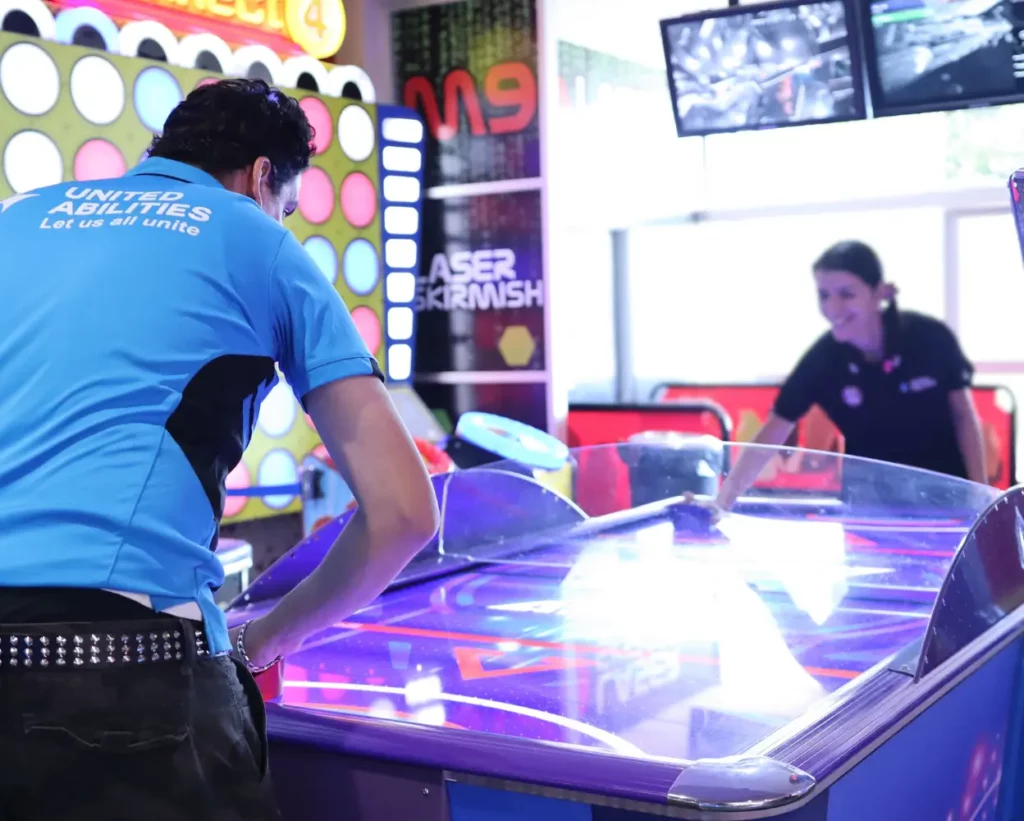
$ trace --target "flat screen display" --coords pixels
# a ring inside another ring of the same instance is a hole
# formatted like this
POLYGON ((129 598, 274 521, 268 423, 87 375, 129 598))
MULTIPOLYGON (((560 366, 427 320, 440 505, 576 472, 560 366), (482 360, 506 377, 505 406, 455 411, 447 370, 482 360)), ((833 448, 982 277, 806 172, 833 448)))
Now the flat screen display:
POLYGON ((856 47, 849 31, 847 8, 842 0, 826 2, 792 3, 738 7, 661 22, 670 87, 679 137, 749 129, 769 128, 863 118, 864 98, 856 47))
POLYGON ((873 106, 879 114, 945 109, 1024 99, 1024 54, 1020 39, 1024 4, 1000 0, 881 0, 870 4, 870 34, 868 68, 871 79, 873 106))

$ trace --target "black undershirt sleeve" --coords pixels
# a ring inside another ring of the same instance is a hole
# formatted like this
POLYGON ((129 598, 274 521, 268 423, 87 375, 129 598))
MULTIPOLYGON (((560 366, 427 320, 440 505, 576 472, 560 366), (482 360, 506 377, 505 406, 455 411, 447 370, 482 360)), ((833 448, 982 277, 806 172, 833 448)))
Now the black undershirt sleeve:
POLYGON ((817 401, 822 379, 825 352, 820 342, 810 348, 800 360, 783 384, 777 397, 773 410, 776 416, 793 423, 798 422, 817 401))

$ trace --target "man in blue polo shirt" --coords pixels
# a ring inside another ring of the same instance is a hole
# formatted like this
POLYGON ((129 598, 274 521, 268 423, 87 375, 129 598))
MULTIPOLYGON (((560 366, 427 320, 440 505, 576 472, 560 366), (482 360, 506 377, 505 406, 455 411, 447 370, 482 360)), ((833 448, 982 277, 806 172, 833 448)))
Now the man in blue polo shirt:
POLYGON ((0 207, 0 534, 0 762, 0 818, 259 819, 277 817, 267 788, 263 707, 251 676, 277 662, 311 633, 371 602, 434 533, 438 509, 423 465, 381 382, 381 374, 337 293, 281 221, 296 208, 301 174, 310 162, 312 131, 296 101, 258 81, 236 80, 196 89, 170 116, 148 159, 121 179, 63 184, 8 198, 0 207), (277 381, 275 362, 302 402, 358 499, 359 510, 320 567, 270 613, 229 635, 212 593, 224 578, 214 550, 227 473, 240 461, 264 397, 277 381))

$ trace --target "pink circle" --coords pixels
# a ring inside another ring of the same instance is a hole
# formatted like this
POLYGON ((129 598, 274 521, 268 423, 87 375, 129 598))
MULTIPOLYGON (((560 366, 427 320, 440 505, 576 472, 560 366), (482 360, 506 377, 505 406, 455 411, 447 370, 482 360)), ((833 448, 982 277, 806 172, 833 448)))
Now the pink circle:
POLYGON ((315 133, 313 143, 317 155, 321 154, 330 147, 333 135, 333 119, 326 105, 316 97, 306 97, 299 103, 315 133))
POLYGON ((101 139, 93 139, 86 142, 80 147, 75 155, 73 169, 74 176, 77 181, 85 181, 114 178, 122 176, 127 169, 125 160, 120 150, 113 144, 101 139))
POLYGON ((207 77, 198 81, 194 88, 197 89, 203 86, 219 82, 221 78, 211 77, 207 77))
POLYGON ((381 343, 381 322, 375 311, 365 306, 360 306, 352 310, 351 315, 364 342, 372 355, 376 356, 381 343))
POLYGON ((377 210, 377 199, 375 187, 369 178, 361 172, 353 172, 346 177, 341 185, 340 199, 342 211, 347 221, 356 228, 365 228, 372 222, 377 210))
MULTIPOLYGON (((251 486, 251 478, 245 463, 240 461, 225 479, 225 486, 229 489, 245 489, 251 486)), ((230 518, 240 513, 248 503, 249 497, 241 496, 225 496, 223 518, 230 518)))
POLYGON ((321 168, 313 167, 306 170, 303 175, 299 196, 299 209, 303 217, 309 222, 315 224, 320 224, 327 221, 333 212, 334 204, 333 186, 330 177, 321 168))

